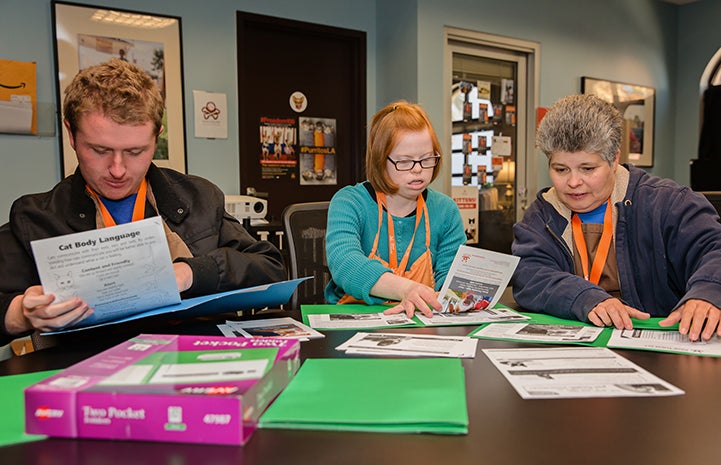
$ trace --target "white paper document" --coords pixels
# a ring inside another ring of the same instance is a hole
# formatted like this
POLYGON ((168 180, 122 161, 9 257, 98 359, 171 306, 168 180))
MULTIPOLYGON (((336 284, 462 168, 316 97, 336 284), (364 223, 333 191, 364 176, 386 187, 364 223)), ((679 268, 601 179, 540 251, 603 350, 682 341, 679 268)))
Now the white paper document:
POLYGON ((478 337, 483 338, 546 342, 551 343, 566 342, 589 343, 595 341, 604 328, 592 326, 558 325, 519 323, 492 323, 474 333, 472 337, 478 337))
POLYGON ((471 311, 456 313, 443 312, 443 313, 434 312, 431 318, 426 317, 420 312, 416 312, 416 316, 427 326, 442 325, 476 325, 493 322, 508 321, 522 321, 530 319, 530 318, 515 311, 507 308, 499 307, 494 308, 488 308, 478 311, 471 311))
POLYGON ((0 132, 15 133, 30 133, 32 126, 32 104, 29 96, 15 96, 18 97, 27 97, 27 99, 19 98, 15 98, 10 101, 6 101, 0 100, 0 132))
POLYGON ((508 284, 519 261, 519 257, 467 246, 461 246, 455 257, 439 294, 439 299, 443 307, 442 312, 454 313, 480 311, 495 306, 508 284))
POLYGON ((292 318, 288 317, 276 318, 240 321, 226 321, 226 323, 217 326, 225 337, 271 337, 292 338, 302 340, 306 340, 325 337, 323 334, 292 318))
POLYGON ((474 358, 476 353, 477 340, 464 336, 446 336, 406 333, 374 333, 358 332, 350 339, 336 348, 350 354, 392 355, 399 356, 418 356, 464 358, 474 358))
POLYGON ((391 315, 387 315, 382 313, 333 314, 308 314, 308 322, 312 328, 323 329, 357 329, 368 328, 389 327, 411 325, 415 325, 414 321, 408 318, 405 313, 391 315))
POLYGON ((681 335, 678 331, 656 330, 641 329, 623 330, 614 329, 607 345, 609 347, 618 348, 639 349, 699 355, 721 356, 721 341, 716 334, 708 341, 698 341, 694 342, 690 341, 687 335, 681 335))
POLYGON ((56 295, 56 303, 77 296, 85 300, 94 311, 93 320, 104 321, 154 308, 175 304, 181 301, 167 243, 160 216, 147 219, 116 226, 34 241, 31 245, 44 293, 56 295))
POLYGON ((682 395, 683 391, 652 374, 607 348, 581 347, 571 348, 509 349, 483 349, 484 353, 509 382, 523 399, 614 397, 646 397, 682 395))

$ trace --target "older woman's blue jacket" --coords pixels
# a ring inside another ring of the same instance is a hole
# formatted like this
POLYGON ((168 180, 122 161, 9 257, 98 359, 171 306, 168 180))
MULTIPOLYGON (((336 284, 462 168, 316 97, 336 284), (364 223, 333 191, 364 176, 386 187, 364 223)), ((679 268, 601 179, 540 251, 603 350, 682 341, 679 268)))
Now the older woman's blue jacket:
MULTIPOLYGON (((614 240, 622 299, 628 305, 655 316, 665 316, 689 299, 701 299, 721 308, 721 226, 717 212, 704 196, 670 180, 652 176, 635 167, 620 164, 616 176, 616 186, 612 195, 615 225, 614 240)), ((598 303, 611 297, 605 290, 574 274, 570 228, 570 211, 561 204, 551 187, 541 191, 520 222, 514 226, 513 254, 521 258, 512 282, 515 300, 526 310, 547 313, 564 318, 587 321, 587 315, 598 303)))

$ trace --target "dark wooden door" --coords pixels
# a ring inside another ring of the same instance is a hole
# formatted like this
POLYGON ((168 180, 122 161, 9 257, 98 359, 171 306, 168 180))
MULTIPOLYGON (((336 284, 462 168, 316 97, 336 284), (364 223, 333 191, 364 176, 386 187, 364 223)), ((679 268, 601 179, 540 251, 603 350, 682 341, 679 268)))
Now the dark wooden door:
POLYGON ((291 203, 329 200, 339 188, 363 180, 366 125, 366 32, 326 26, 254 14, 237 12, 239 134, 240 140, 240 192, 246 194, 249 187, 262 194, 267 192, 269 220, 279 220, 283 209, 291 203))

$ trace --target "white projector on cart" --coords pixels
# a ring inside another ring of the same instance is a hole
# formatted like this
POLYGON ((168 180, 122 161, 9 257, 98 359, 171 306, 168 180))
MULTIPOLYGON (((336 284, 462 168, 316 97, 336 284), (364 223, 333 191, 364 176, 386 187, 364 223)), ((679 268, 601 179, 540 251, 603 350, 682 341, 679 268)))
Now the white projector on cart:
POLYGON ((243 221, 245 219, 263 219, 267 214, 267 200, 251 196, 243 195, 225 195, 225 207, 226 211, 239 221, 243 221))

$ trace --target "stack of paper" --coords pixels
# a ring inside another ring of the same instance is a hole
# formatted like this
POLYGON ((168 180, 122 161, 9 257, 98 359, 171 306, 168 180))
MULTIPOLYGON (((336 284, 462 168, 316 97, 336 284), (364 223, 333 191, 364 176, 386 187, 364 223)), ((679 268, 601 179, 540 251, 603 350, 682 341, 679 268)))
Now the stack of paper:
POLYGON ((274 428, 414 433, 467 434, 468 428, 464 371, 460 361, 451 359, 310 359, 306 360, 293 380, 260 419, 260 428, 274 428))
POLYGON ((228 320, 225 324, 219 324, 218 327, 222 334, 227 337, 277 337, 298 339, 302 341, 312 339, 325 337, 323 334, 289 317, 283 317, 281 318, 275 318, 240 321, 232 321, 228 320))
POLYGON ((387 305, 375 305, 355 304, 337 305, 317 304, 315 305, 301 305, 303 322, 314 328, 323 330, 330 329, 373 329, 391 327, 420 326, 413 320, 408 318, 405 313, 386 315, 382 312, 391 307, 387 305))
POLYGON ((342 350, 350 354, 390 355, 397 356, 451 357, 456 358, 474 358, 476 353, 477 340, 466 336, 447 336, 407 333, 373 333, 359 332, 346 342, 337 347, 337 350, 342 350))

